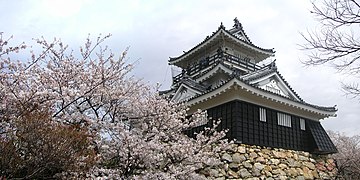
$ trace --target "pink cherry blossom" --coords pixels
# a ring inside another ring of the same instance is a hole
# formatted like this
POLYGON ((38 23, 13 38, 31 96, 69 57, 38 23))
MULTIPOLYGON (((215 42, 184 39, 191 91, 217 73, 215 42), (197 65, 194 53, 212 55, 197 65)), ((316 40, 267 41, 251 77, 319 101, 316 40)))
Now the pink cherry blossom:
MULTIPOLYGON (((93 143, 92 147, 88 147, 96 150, 98 162, 87 172, 66 171, 55 176, 65 178, 112 179, 200 179, 205 177, 197 173, 201 169, 207 166, 215 166, 221 163, 218 157, 218 153, 231 145, 224 138, 226 131, 215 131, 219 122, 215 121, 212 128, 208 128, 196 135, 196 138, 189 138, 183 132, 189 128, 207 123, 206 113, 200 110, 189 117, 186 106, 182 104, 176 104, 159 95, 157 89, 152 87, 129 75, 133 66, 124 62, 128 50, 119 53, 120 57, 115 56, 106 46, 100 46, 110 35, 103 37, 98 37, 94 42, 88 37, 78 56, 58 39, 49 42, 43 38, 34 40, 43 49, 40 53, 31 52, 30 59, 23 59, 17 62, 12 59, 12 53, 19 51, 23 52, 28 46, 22 44, 14 48, 8 48, 8 40, 4 40, 1 33, 0 42, 0 138, 6 138, 8 134, 16 132, 13 125, 17 117, 25 111, 40 110, 50 108, 51 116, 53 121, 65 125, 75 125, 86 128, 91 133, 96 135, 90 138, 93 143)), ((79 163, 83 162, 79 158, 79 163)))

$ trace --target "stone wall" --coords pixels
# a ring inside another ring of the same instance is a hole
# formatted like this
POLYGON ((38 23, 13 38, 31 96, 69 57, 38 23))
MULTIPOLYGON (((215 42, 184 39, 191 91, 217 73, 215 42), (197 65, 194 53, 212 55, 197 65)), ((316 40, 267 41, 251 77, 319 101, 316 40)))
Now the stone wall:
POLYGON ((219 180, 224 179, 250 179, 254 180, 259 179, 296 179, 300 180, 307 179, 335 179, 337 171, 334 160, 326 156, 313 155, 307 152, 291 150, 287 150, 278 148, 267 148, 256 146, 252 146, 241 144, 239 145, 235 145, 227 151, 222 152, 221 158, 224 163, 223 167, 215 168, 210 168, 204 169, 203 173, 210 179, 215 179, 219 180))

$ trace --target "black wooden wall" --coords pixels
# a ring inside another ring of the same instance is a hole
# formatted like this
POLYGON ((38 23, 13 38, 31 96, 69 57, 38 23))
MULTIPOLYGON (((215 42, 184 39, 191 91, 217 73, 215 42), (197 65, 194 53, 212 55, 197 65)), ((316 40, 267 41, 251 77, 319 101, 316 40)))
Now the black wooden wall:
MULTIPOLYGON (((249 103, 236 100, 238 101, 232 101, 216 107, 207 110, 209 116, 213 119, 222 119, 219 129, 229 129, 229 131, 226 138, 233 139, 238 143, 274 147, 278 147, 286 149, 302 150, 310 152, 317 151, 317 153, 329 153, 336 152, 336 149, 319 122, 312 121, 304 118, 306 123, 305 131, 300 129, 300 117, 291 115, 291 127, 287 127, 278 125, 277 116, 278 111, 272 109, 261 107, 266 109, 266 122, 260 121, 259 106, 249 103), (322 147, 323 152, 319 151, 324 143, 328 149, 322 147), (320 139, 326 139, 326 142, 322 143, 320 139), (321 131, 321 136, 316 135, 321 131), (312 127, 316 127, 315 131, 312 127), (316 124, 316 126, 311 124, 316 124)), ((193 134, 194 132, 198 132, 203 129, 204 126, 194 128, 186 134, 193 134)))

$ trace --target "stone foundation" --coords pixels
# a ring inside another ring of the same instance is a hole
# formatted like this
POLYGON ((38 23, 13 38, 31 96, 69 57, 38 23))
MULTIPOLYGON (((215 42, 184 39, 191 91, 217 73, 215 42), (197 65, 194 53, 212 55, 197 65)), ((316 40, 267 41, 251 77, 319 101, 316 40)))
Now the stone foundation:
POLYGON ((325 155, 320 156, 311 154, 307 152, 291 150, 287 150, 279 148, 266 148, 258 146, 252 146, 242 144, 236 145, 227 151, 222 152, 221 158, 224 163, 223 167, 215 168, 205 168, 202 173, 210 179, 215 179, 219 180, 224 179, 249 179, 253 180, 268 179, 296 179, 300 180, 311 179, 335 179, 337 171, 334 160, 325 155))

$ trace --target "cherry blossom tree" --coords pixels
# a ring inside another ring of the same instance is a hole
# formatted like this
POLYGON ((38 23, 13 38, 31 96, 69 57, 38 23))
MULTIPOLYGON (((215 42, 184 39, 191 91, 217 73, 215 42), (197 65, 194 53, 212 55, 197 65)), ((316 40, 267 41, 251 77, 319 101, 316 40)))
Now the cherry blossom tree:
POLYGON ((358 135, 350 136, 350 137, 345 135, 338 132, 328 131, 329 135, 333 141, 337 148, 339 152, 333 155, 333 156, 337 163, 338 172, 338 176, 337 174, 338 179, 359 179, 360 177, 360 168, 358 164, 360 161, 360 136, 358 135))
MULTIPOLYGON (((42 50, 39 54, 31 51, 31 59, 18 61, 13 60, 13 54, 26 47, 24 43, 13 47, 8 46, 8 40, 3 40, 2 35, 0 43, 0 130, 2 141, 12 137, 16 139, 19 131, 15 125, 24 115, 28 115, 34 112, 48 112, 52 123, 79 128, 83 131, 90 143, 85 143, 83 148, 87 152, 93 151, 96 155, 96 162, 86 172, 66 169, 53 175, 62 178, 86 178, 173 179, 205 178, 197 172, 205 167, 219 165, 218 152, 232 144, 223 139, 225 131, 219 132, 215 130, 219 122, 215 120, 212 126, 197 134, 195 138, 190 138, 184 135, 184 131, 207 120, 206 113, 200 111, 194 114, 189 118, 185 105, 172 103, 157 93, 157 87, 152 87, 129 75, 133 66, 125 61, 127 49, 117 58, 107 46, 101 45, 110 35, 103 37, 99 37, 93 42, 89 37, 78 53, 72 50, 58 39, 49 42, 43 38, 35 40, 42 50)), ((81 162, 88 162, 90 154, 80 152, 76 161, 81 162)), ((19 152, 17 143, 13 152, 19 152)), ((19 159, 27 155, 19 153, 19 159)), ((43 126, 49 126, 45 122, 43 126)), ((1 169, 1 174, 5 170, 1 169)))

